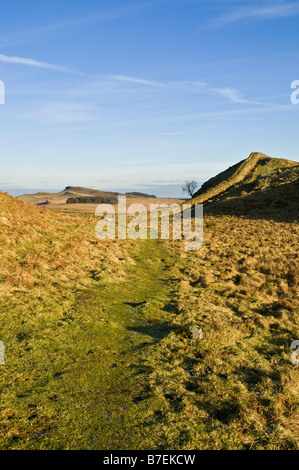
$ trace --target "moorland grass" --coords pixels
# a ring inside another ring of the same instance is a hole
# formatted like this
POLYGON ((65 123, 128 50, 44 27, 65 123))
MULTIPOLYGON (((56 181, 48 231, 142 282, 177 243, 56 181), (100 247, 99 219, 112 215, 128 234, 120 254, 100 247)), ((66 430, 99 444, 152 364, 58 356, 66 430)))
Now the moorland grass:
POLYGON ((198 252, 185 252, 182 241, 98 241, 94 235, 95 220, 88 214, 77 215, 54 213, 30 206, 0 193, 1 280, 0 291, 1 339, 6 345, 6 364, 1 366, 0 449, 298 449, 298 367, 291 364, 291 342, 299 338, 298 321, 298 224, 242 217, 206 215, 204 223, 204 245, 198 252), (204 338, 195 342, 189 328, 195 325, 202 329, 204 338))

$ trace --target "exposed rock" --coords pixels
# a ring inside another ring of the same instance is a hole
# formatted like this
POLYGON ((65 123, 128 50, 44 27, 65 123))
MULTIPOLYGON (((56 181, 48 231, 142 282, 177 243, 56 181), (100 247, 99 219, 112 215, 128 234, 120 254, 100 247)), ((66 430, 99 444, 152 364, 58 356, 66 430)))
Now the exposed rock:
POLYGON ((190 334, 191 332, 192 338, 193 340, 198 341, 202 339, 203 339, 204 335, 202 329, 195 325, 189 328, 190 334))

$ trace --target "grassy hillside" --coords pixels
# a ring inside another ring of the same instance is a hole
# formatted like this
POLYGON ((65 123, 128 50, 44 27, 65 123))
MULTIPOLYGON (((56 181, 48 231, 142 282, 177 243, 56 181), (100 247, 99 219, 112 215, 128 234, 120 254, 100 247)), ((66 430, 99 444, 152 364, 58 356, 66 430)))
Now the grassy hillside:
MULTIPOLYGON (((0 386, 0 449, 33 448, 68 448, 73 435, 73 446, 78 448, 80 437, 72 431, 76 421, 82 419, 81 410, 77 406, 77 394, 81 391, 74 388, 74 381, 83 376, 90 368, 93 357, 87 354, 93 343, 98 341, 102 323, 99 319, 101 304, 82 317, 78 309, 85 304, 85 300, 93 297, 89 294, 99 283, 109 285, 113 282, 121 282, 124 275, 123 265, 130 266, 133 262, 125 247, 113 241, 98 241, 94 234, 95 218, 87 214, 77 216, 55 213, 24 203, 6 194, 0 193, 0 313, 1 317, 0 338, 5 344, 5 365, 1 365, 0 386), (72 422, 68 437, 64 441, 60 431, 65 422, 72 422), (47 433, 49 428, 54 429, 49 442, 47 433), (60 379, 66 371, 70 372, 64 381, 60 379), (48 443, 44 444, 44 437, 48 443)), ((88 394, 90 382, 82 392, 88 394)))
POLYGON ((181 250, 180 269, 175 297, 177 314, 172 324, 173 332, 161 341, 158 347, 153 348, 148 364, 152 367, 151 379, 152 389, 162 402, 163 396, 168 405, 155 432, 166 444, 166 448, 177 448, 181 438, 183 448, 194 449, 299 449, 299 402, 298 398, 299 370, 291 362, 291 343, 299 338, 298 297, 299 264, 298 255, 299 227, 297 223, 286 223, 231 216, 214 216, 206 214, 204 224, 204 246, 200 251, 185 252, 180 241, 172 245, 181 250), (203 331, 203 337, 200 341, 192 340, 191 328, 195 325, 203 331))
MULTIPOLYGON (((148 415, 147 407, 139 403, 139 397, 147 386, 147 378, 140 353, 144 349, 147 335, 153 334, 156 342, 170 331, 168 325, 171 315, 163 306, 169 305, 172 287, 161 278, 164 274, 164 263, 171 262, 164 245, 158 242, 97 241, 94 234, 96 219, 88 214, 73 216, 49 211, 29 205, 0 192, 0 241, 1 245, 0 338, 5 344, 5 365, 1 365, 0 386, 0 449, 38 449, 143 448, 145 432, 148 428, 141 423, 148 415)), ((148 336, 148 346, 153 342, 148 336)))
POLYGON ((117 257, 120 250, 117 244, 112 241, 99 242, 94 235, 94 225, 95 219, 92 215, 84 214, 80 217, 66 214, 54 213, 50 211, 27 204, 6 194, 0 193, 0 251, 1 273, 0 295, 6 295, 15 291, 40 290, 45 288, 48 292, 58 287, 65 288, 73 283, 90 284, 88 273, 100 265, 106 262, 106 268, 114 269, 113 263, 117 264, 117 257))
MULTIPOLYGON (((184 241, 135 240, 98 241, 94 236, 95 216, 83 213, 72 215, 35 207, 0 192, 0 313, 1 317, 0 340, 5 342, 6 364, 1 366, 0 387, 0 449, 148 449, 152 450, 193 449, 299 449, 298 408, 299 368, 291 363, 291 343, 299 339, 298 256, 299 225, 292 219, 278 221, 271 202, 265 214, 256 208, 257 216, 244 212, 243 196, 238 185, 248 184, 248 198, 256 198, 260 205, 266 193, 297 184, 296 164, 276 169, 277 162, 258 160, 256 165, 248 165, 242 180, 226 189, 231 196, 219 193, 220 201, 213 200, 204 218, 204 245, 200 251, 184 252, 184 241), (232 203, 229 216, 220 205, 232 203), (242 201, 240 215, 236 212, 238 201, 242 201), (225 213, 214 214, 218 206, 225 213)), ((217 184, 226 183, 222 175, 217 184)))
POLYGON ((299 164, 288 160, 273 158, 257 153, 253 153, 248 158, 211 179, 194 195, 192 202, 204 204, 205 209, 212 213, 232 215, 237 214, 261 218, 266 217, 275 218, 279 220, 293 220, 298 218, 299 200, 299 164))

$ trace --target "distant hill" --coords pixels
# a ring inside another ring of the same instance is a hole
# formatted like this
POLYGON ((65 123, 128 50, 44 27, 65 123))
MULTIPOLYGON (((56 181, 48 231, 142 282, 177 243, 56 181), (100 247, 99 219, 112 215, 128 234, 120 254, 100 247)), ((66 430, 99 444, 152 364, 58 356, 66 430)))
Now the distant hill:
POLYGON ((36 205, 48 205, 71 204, 97 204, 102 203, 117 204, 117 197, 121 195, 125 195, 128 197, 156 198, 156 196, 138 192, 129 192, 125 194, 116 192, 106 191, 99 190, 75 186, 67 186, 64 190, 56 193, 40 192, 33 194, 25 194, 17 197, 24 202, 36 205))
POLYGON ((86 203, 90 203, 91 199, 89 198, 96 198, 96 200, 102 202, 102 201, 106 202, 108 200, 115 201, 119 193, 115 192, 111 192, 98 190, 88 188, 73 186, 67 186, 63 191, 56 193, 39 192, 35 194, 26 194, 17 197, 24 202, 30 203, 36 205, 49 205, 66 204, 69 199, 73 200, 76 203, 82 203, 85 197, 86 203))
POLYGON ((191 201, 193 203, 202 203, 205 210, 213 213, 224 214, 247 215, 258 217, 274 217, 280 219, 298 219, 299 207, 299 163, 285 159, 273 158, 260 153, 252 153, 247 159, 243 160, 207 181, 195 194, 191 201))
POLYGON ((154 195, 150 195, 145 193, 139 192, 126 192, 125 195, 139 197, 152 198, 156 198, 156 196, 154 195))

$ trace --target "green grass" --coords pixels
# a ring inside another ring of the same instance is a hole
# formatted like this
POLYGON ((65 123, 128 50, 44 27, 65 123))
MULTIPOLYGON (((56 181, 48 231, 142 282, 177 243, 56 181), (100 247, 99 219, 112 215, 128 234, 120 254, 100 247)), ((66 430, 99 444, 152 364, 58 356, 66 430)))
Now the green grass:
MULTIPOLYGON (((144 432, 141 423, 149 413, 147 404, 140 397, 147 386, 148 366, 144 366, 141 352, 147 351, 150 345, 156 345, 170 330, 169 322, 174 315, 171 306, 171 286, 169 275, 165 275, 165 265, 174 265, 174 259, 160 242, 141 242, 132 244, 134 262, 126 270, 126 280, 111 284, 108 276, 92 289, 79 292, 59 291, 56 298, 39 297, 33 299, 30 293, 10 298, 1 304, 0 314, 2 318, 1 334, 6 346, 6 363, 1 372, 1 427, 0 448, 7 449, 109 449, 144 448, 144 432)), ((151 414, 155 407, 154 402, 151 406, 151 414)))
POLYGON ((290 344, 299 337, 298 310, 298 224, 232 216, 205 216, 203 248, 196 252, 185 252, 182 241, 99 241, 94 236, 95 219, 87 214, 75 215, 54 213, 26 205, 0 193, 1 231, 0 338, 6 345, 6 364, 0 366, 0 449, 147 449, 153 450, 190 449, 299 449, 298 368, 290 362, 290 344), (193 339, 189 328, 195 325, 204 331, 200 342, 193 339))

